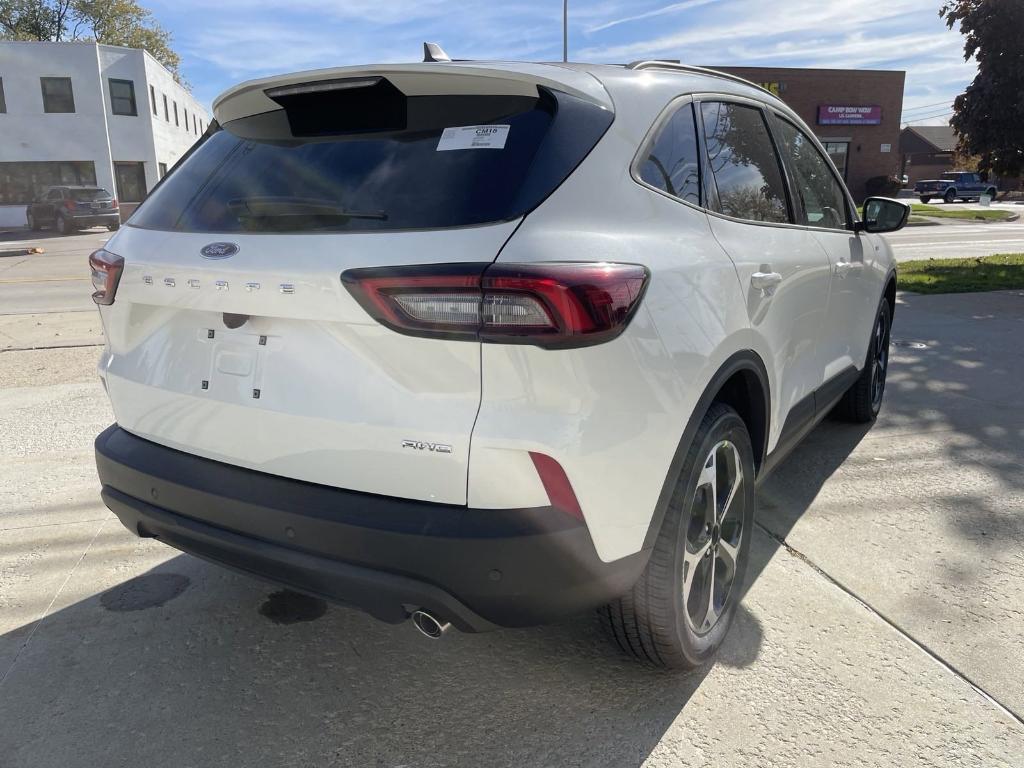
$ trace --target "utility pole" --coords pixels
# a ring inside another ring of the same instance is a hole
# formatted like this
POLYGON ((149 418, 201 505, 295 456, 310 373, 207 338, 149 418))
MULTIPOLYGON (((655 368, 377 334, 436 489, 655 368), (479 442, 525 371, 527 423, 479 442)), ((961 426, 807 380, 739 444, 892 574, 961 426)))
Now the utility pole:
POLYGON ((567 27, 568 23, 568 0, 563 0, 563 62, 568 62, 568 31, 567 27))

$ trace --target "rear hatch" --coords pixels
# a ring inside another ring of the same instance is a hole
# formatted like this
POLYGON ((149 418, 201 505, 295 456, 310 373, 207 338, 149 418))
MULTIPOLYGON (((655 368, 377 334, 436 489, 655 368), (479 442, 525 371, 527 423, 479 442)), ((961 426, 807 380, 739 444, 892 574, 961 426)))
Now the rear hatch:
POLYGON ((101 367, 119 425, 137 435, 183 451, 265 472, 365 492, 447 503, 465 504, 470 437, 480 401, 480 343, 400 335, 373 320, 342 285, 341 273, 355 268, 493 261, 522 218, 571 173, 611 122, 611 113, 588 82, 555 84, 534 73, 426 66, 344 70, 246 84, 222 97, 214 107, 220 121, 156 188, 106 249, 125 260, 114 303, 101 309, 109 344, 101 367))

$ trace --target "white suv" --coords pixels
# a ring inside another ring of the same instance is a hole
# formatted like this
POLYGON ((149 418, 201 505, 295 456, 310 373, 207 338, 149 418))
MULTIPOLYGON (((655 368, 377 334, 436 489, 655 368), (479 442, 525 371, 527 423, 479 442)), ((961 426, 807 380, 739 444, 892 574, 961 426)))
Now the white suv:
POLYGON ((899 202, 872 197, 863 220, 811 130, 774 95, 734 77, 698 68, 652 62, 621 66, 460 62, 337 68, 251 81, 225 92, 214 104, 216 123, 91 262, 107 343, 99 367, 118 421, 95 441, 104 500, 130 530, 201 557, 362 609, 389 623, 412 618, 427 635, 536 624, 600 606, 622 648, 661 666, 690 667, 704 662, 722 641, 740 597, 754 518, 755 484, 818 420, 834 409, 855 421, 873 421, 882 400, 896 284, 892 251, 877 233, 902 227, 910 209, 899 202))

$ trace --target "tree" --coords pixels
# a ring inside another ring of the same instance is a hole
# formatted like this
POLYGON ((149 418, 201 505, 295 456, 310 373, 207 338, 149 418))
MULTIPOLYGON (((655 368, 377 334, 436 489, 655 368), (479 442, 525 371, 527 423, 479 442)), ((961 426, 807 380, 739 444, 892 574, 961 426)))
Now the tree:
POLYGON ((978 64, 978 74, 962 95, 956 97, 951 125, 958 135, 958 154, 968 156, 978 156, 978 170, 993 172, 1002 177, 1019 177, 1024 170, 1024 89, 1024 3, 1019 0, 946 0, 939 13, 951 30, 957 25, 965 37, 964 60, 975 58, 978 64))
POLYGON ((39 41, 54 40, 59 41, 65 37, 73 0, 0 0, 0 32, 3 38, 15 40, 39 41))
POLYGON ((183 82, 180 73, 180 59, 171 46, 171 35, 155 21, 150 11, 133 0, 0 0, 0 37, 8 39, 46 41, 82 40, 145 49, 172 72, 178 82, 183 82))

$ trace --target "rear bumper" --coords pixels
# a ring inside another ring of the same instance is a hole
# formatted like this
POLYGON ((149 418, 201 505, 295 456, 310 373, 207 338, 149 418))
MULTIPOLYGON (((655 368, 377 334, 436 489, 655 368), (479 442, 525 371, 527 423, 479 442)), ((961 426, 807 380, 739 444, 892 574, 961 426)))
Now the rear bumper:
POLYGON ((646 566, 647 551, 605 564, 598 558, 586 525, 556 509, 482 510, 364 494, 265 474, 186 454, 137 437, 114 425, 96 438, 96 457, 104 501, 129 530, 214 562, 338 602, 357 607, 388 623, 402 622, 413 608, 424 608, 467 632, 544 623, 605 603, 629 589, 646 566))
POLYGON ((70 219, 75 227, 82 228, 97 226, 108 226, 116 223, 120 223, 120 215, 118 211, 111 211, 102 213, 93 213, 77 215, 72 215, 70 219))

